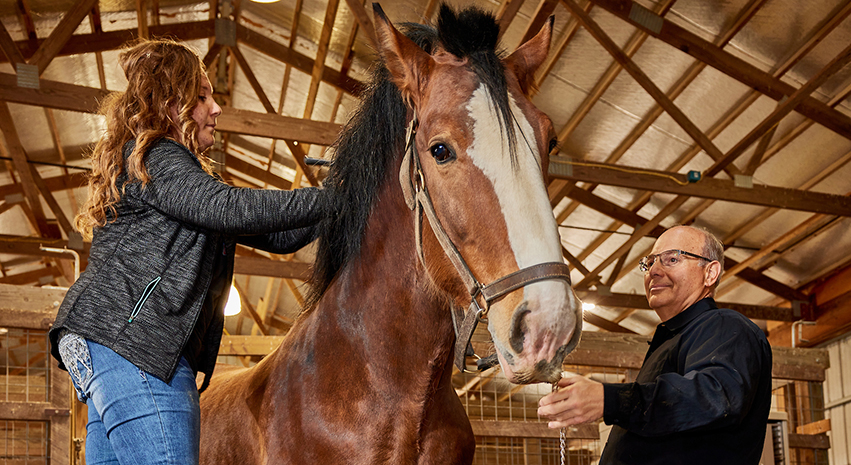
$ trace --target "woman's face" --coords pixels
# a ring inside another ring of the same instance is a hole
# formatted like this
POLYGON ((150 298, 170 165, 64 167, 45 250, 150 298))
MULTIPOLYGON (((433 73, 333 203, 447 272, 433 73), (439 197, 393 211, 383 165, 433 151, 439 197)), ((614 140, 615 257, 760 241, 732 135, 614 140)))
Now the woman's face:
POLYGON ((221 114, 222 110, 213 97, 212 87, 205 73, 202 77, 202 86, 198 98, 197 104, 192 114, 193 119, 198 125, 197 142, 199 151, 203 152, 212 146, 215 140, 214 136, 216 124, 216 118, 221 114))

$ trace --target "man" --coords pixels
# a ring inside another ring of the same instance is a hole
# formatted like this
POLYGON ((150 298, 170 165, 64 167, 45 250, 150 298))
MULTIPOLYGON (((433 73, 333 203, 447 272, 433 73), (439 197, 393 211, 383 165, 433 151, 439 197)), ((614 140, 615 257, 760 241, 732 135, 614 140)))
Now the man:
POLYGON ((650 255, 640 261, 648 303, 661 319, 635 383, 603 384, 576 375, 560 379, 560 390, 543 398, 539 405, 538 414, 551 420, 548 426, 556 428, 602 419, 613 426, 600 461, 600 465, 619 464, 758 464, 761 456, 771 400, 771 350, 763 332, 747 318, 730 309, 718 309, 712 297, 723 269, 723 248, 719 240, 705 230, 687 226, 677 226, 666 231, 657 240, 650 255))

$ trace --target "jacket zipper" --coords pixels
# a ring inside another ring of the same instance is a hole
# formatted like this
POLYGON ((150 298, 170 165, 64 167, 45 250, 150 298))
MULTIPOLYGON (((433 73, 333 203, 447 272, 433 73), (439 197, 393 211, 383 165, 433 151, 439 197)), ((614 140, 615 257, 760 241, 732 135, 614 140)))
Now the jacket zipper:
POLYGON ((161 279, 161 277, 157 277, 148 284, 139 300, 136 304, 128 320, 128 323, 131 323, 136 317, 140 311, 146 301, 152 293, 154 289, 158 283, 161 279))

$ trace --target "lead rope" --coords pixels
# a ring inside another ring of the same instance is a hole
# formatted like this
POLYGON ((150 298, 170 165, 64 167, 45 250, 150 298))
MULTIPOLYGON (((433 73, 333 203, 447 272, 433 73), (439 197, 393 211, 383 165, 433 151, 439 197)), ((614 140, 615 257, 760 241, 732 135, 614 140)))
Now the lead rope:
MULTIPOLYGON (((566 428, 562 427, 559 432, 560 461, 560 465, 565 465, 566 447, 566 434, 565 429, 566 428)), ((558 381, 552 383, 552 393, 558 392, 559 388, 558 381)))

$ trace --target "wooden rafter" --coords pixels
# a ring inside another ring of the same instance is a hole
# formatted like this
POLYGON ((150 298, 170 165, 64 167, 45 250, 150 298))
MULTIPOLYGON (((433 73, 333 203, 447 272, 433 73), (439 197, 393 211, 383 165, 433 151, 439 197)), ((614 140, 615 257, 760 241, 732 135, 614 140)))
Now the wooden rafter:
MULTIPOLYGON (((546 60, 536 73, 535 78, 535 85, 532 90, 532 95, 534 95, 543 83, 544 79, 548 76, 568 45, 571 41, 579 29, 579 23, 575 18, 571 17, 555 47, 552 47, 550 52, 546 60)), ((583 7, 588 14, 593 6, 588 0, 584 0, 585 2, 583 7)), ((560 137, 558 141, 564 141, 560 137)))
MULTIPOLYGON (((635 80, 667 113, 710 157, 717 161, 724 158, 724 154, 674 103, 621 49, 597 23, 573 0, 562 0, 590 33, 615 59, 635 80)), ((728 168, 729 162, 723 165, 731 176, 739 173, 737 169, 728 168)))
POLYGON ((37 66, 39 75, 41 75, 50 63, 56 56, 71 36, 76 28, 89 13, 96 4, 98 0, 79 0, 75 6, 65 14, 60 22, 29 60, 28 63, 37 66))
POLYGON ((261 103, 268 113, 277 114, 277 113, 274 107, 271 103, 257 78, 242 53, 237 46, 229 47, 228 48, 235 58, 239 66, 261 103))
POLYGON ((3 24, 0 21, 0 49, 10 63, 14 66, 18 63, 25 63, 25 59, 3 24))
POLYGON ((43 235, 50 237, 58 234, 48 224, 40 200, 39 191, 30 169, 25 151, 19 139, 8 105, 5 101, 0 100, 0 129, 5 137, 7 146, 17 172, 20 177, 24 194, 34 215, 38 231, 43 235))
MULTIPOLYGON (((580 105, 571 115, 568 121, 558 133, 559 144, 564 144, 581 122, 603 95, 623 69, 620 63, 615 60, 606 70, 580 105)), ((634 56, 649 36, 646 32, 635 31, 623 48, 625 55, 630 58, 634 56)), ((657 6, 655 11, 659 16, 664 16, 676 0, 667 0, 657 6)), ((588 13, 593 3, 589 2, 584 12, 588 13)), ((571 18, 577 26, 579 22, 571 18)))
POLYGON ((339 4, 339 0, 329 0, 327 4, 323 26, 318 42, 317 54, 312 67, 311 74, 311 79, 308 92, 307 103, 305 107, 304 114, 304 119, 311 119, 319 87, 325 67, 325 63, 330 44, 334 22, 339 4))
POLYGON ((560 0, 539 0, 539 3, 529 23, 528 24, 520 42, 522 44, 534 37, 538 33, 555 10, 560 0))
MULTIPOLYGON (((646 31, 658 39, 682 51, 771 98, 778 101, 793 94, 797 90, 790 85, 738 58, 670 21, 660 17, 661 26, 658 31, 649 29, 629 16, 633 9, 646 11, 650 15, 654 14, 632 0, 591 0, 597 5, 632 25, 646 31)), ((851 118, 831 108, 812 97, 806 97, 795 107, 796 111, 812 119, 846 138, 851 138, 851 118)))
POLYGON ((363 5, 359 0, 346 0, 347 5, 354 15, 357 21, 357 24, 373 48, 377 50, 377 41, 374 26, 369 15, 363 5))
POLYGON ((851 199, 845 196, 760 185, 749 187, 737 187, 736 181, 706 177, 694 182, 689 182, 688 175, 619 165, 579 162, 561 157, 552 157, 549 173, 551 177, 585 182, 676 194, 734 202, 845 216, 851 216, 851 199))
POLYGON ((497 10, 495 16, 499 23, 500 29, 499 37, 501 38, 515 17, 523 3, 523 0, 502 0, 500 5, 497 10))

